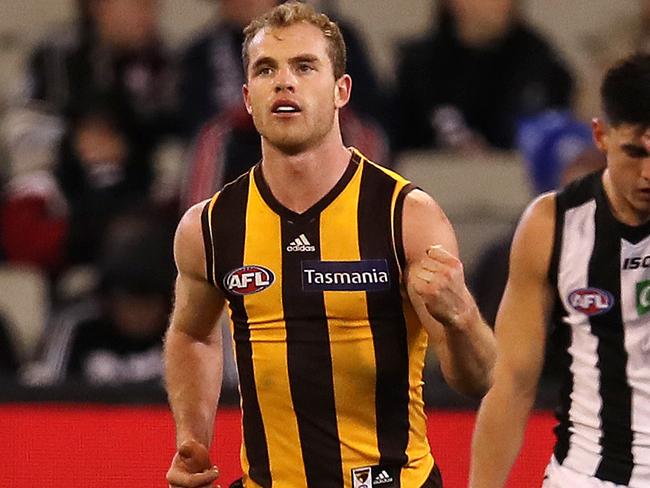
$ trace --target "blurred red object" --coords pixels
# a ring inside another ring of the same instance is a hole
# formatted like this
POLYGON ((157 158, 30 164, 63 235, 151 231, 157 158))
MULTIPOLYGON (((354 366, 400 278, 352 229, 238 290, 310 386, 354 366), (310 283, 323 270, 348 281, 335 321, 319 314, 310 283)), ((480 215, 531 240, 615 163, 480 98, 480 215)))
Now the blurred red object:
POLYGON ((12 263, 31 265, 48 272, 56 271, 62 266, 65 258, 65 243, 68 231, 67 204, 51 176, 43 171, 20 176, 8 183, 0 210, 0 244, 7 260, 12 263))

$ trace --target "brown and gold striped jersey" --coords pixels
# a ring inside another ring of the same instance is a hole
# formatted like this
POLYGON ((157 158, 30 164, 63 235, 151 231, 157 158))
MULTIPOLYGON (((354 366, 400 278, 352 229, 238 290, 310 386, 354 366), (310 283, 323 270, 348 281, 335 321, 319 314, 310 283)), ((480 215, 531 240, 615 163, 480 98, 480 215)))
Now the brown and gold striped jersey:
POLYGON ((406 179, 371 162, 353 149, 349 166, 335 187, 309 210, 298 214, 282 206, 273 196, 263 178, 260 165, 227 186, 206 204, 202 214, 208 278, 228 299, 239 376, 243 419, 242 463, 245 487, 385 487, 422 487, 434 465, 427 439, 421 380, 428 338, 407 299, 401 274, 405 262, 401 230, 402 207, 406 194, 413 188, 406 179))

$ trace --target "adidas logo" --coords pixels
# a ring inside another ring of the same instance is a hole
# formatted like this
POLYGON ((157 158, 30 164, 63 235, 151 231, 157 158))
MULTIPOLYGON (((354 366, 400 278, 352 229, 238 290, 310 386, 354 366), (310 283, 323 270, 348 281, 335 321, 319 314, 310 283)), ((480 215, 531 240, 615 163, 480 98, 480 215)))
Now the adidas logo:
POLYGON ((375 478, 373 481, 373 486, 384 484, 391 483, 393 482, 393 478, 385 471, 387 470, 382 470, 375 478))
POLYGON ((303 233, 289 244, 285 249, 289 252, 302 252, 315 251, 316 247, 312 245, 303 233))

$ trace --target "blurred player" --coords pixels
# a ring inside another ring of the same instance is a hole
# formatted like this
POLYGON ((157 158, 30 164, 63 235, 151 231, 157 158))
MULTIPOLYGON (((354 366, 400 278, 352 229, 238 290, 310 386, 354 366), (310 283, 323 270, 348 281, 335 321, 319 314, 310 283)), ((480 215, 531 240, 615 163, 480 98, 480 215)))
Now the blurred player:
POLYGON ((543 361, 547 316, 553 324, 552 336, 563 357, 564 382, 560 396, 555 448, 542 485, 547 488, 574 487, 650 487, 650 310, 650 55, 635 55, 624 60, 607 72, 601 88, 603 118, 592 121, 593 136, 599 149, 606 155, 608 168, 574 182, 562 191, 545 194, 536 200, 525 213, 515 235, 511 255, 509 279, 497 318, 496 331, 499 350, 493 386, 482 402, 474 436, 470 483, 471 488, 503 487, 521 444, 527 418, 532 407, 543 361))
POLYGON ((166 343, 166 376, 169 399, 176 424, 178 450, 166 477, 172 487, 207 486, 218 477, 207 456, 220 388, 221 366, 221 335, 215 325, 226 298, 231 312, 243 410, 242 482, 244 487, 442 487, 440 473, 428 446, 422 391, 422 372, 428 337, 440 359, 446 379, 456 390, 480 397, 488 388, 495 355, 494 339, 466 288, 453 230, 440 207, 398 175, 372 163, 354 149, 343 146, 338 113, 350 98, 351 80, 345 72, 345 47, 338 26, 303 3, 287 2, 252 22, 245 31, 244 62, 247 79, 244 89, 245 104, 261 136, 263 161, 209 200, 190 209, 183 218, 176 234, 175 253, 179 274, 176 291, 176 305, 166 343))

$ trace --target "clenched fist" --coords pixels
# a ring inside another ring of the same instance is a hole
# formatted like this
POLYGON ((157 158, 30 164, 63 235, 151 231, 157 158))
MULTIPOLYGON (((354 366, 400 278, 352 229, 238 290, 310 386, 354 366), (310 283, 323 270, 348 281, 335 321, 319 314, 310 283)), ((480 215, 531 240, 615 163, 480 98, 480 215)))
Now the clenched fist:
POLYGON ((187 440, 179 448, 172 461, 171 466, 167 473, 167 478, 170 488, 211 488, 214 481, 218 478, 219 474, 217 467, 210 462, 208 450, 203 444, 193 440, 187 440))
POLYGON ((448 252, 440 245, 435 245, 428 248, 425 257, 410 267, 407 279, 407 286, 414 291, 422 300, 427 310, 432 317, 446 327, 462 327, 462 322, 474 308, 474 303, 465 284, 463 266, 459 259, 448 252))

